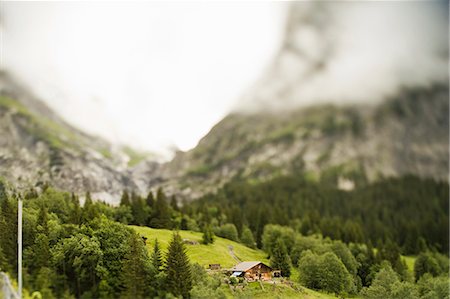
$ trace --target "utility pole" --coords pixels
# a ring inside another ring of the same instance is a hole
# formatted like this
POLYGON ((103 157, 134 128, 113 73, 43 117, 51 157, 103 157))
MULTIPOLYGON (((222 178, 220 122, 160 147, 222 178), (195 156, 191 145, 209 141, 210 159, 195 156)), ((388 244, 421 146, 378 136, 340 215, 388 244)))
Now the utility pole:
POLYGON ((21 196, 19 194, 18 199, 18 294, 20 299, 22 299, 22 204, 23 204, 21 196))

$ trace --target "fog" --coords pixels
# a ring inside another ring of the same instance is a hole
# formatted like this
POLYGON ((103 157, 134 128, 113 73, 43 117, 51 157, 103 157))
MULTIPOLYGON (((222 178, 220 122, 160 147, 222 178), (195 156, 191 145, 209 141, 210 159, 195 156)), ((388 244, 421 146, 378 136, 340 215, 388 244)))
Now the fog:
POLYGON ((321 103, 348 104, 353 103, 376 103, 394 94, 404 87, 415 86, 425 86, 438 82, 448 82, 448 37, 448 1, 358 1, 339 2, 297 2, 291 12, 282 51, 274 61, 270 69, 246 95, 240 105, 236 106, 236 110, 241 111, 292 109, 297 107, 321 103))
POLYGON ((79 2, 2 2, 2 57, 1 66, 26 85, 70 123, 90 133, 99 135, 116 143, 125 143, 141 149, 168 154, 173 147, 185 150, 193 147, 203 135, 228 112, 241 95, 259 76, 275 55, 280 45, 283 27, 284 5, 275 3, 177 2, 79 2))
POLYGON ((350 1, 346 2, 296 2, 288 13, 288 4, 267 2, 47 2, 3 2, 1 14, 2 52, 1 66, 25 84, 69 122, 90 133, 97 134, 115 143, 125 143, 141 149, 170 154, 171 148, 190 149, 223 117, 233 110, 251 112, 266 110, 275 111, 319 103, 375 103, 407 86, 425 86, 434 82, 448 82, 448 1, 350 1))

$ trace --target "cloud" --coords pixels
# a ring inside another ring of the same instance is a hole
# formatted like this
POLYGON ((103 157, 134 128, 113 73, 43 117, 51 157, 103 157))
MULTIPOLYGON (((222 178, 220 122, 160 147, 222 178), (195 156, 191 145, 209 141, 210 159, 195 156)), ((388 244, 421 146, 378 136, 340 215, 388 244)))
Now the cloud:
POLYGON ((2 48, 4 58, 2 66, 26 84, 63 117, 72 124, 88 132, 102 136, 112 141, 123 143, 151 151, 165 151, 174 145, 184 150, 192 148, 203 135, 228 112, 243 90, 255 80, 276 52, 281 35, 282 11, 277 4, 266 2, 211 2, 162 2, 131 1, 123 2, 2 2, 5 19, 2 48))
POLYGON ((448 2, 444 1, 337 1, 335 2, 297 2, 291 8, 284 43, 282 49, 267 72, 244 97, 236 109, 240 111, 255 111, 269 109, 284 109, 321 103, 375 103, 396 92, 401 88, 407 86, 425 86, 434 82, 448 82, 448 37, 448 2))

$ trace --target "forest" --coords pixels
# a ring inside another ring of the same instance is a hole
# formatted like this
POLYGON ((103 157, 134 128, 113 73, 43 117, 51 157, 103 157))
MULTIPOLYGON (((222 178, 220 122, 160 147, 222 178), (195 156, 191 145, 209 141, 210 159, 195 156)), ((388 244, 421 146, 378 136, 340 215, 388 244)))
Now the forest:
MULTIPOLYGON (((94 200, 87 191, 82 206, 77 195, 46 186, 21 192, 5 182, 0 183, 0 268, 14 278, 17 274, 17 199, 23 198, 23 259, 24 287, 32 298, 225 298, 224 285, 245 285, 244 281, 228 278, 223 275, 208 274, 204 266, 192 263, 186 251, 186 246, 177 232, 185 230, 202 232, 202 244, 209 245, 219 237, 239 242, 250 248, 263 250, 272 268, 281 270, 282 276, 293 283, 306 288, 337 296, 363 298, 449 298, 448 219, 448 184, 410 176, 386 179, 373 183, 362 184, 352 191, 342 191, 325 181, 313 182, 301 176, 287 176, 256 184, 236 181, 194 202, 181 201, 160 189, 143 197, 131 191, 124 190, 119 207, 94 200), (144 240, 130 225, 174 230, 168 249, 164 252, 156 241, 151 251, 146 249, 144 240), (414 256, 413 270, 409 270, 404 257, 414 256)), ((244 292, 237 297, 250 297, 244 292)))

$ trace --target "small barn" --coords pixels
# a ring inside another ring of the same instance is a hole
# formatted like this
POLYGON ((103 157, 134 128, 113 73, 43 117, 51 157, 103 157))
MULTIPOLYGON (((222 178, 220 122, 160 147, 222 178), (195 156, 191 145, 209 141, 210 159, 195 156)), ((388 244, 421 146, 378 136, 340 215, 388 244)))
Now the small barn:
POLYGON ((252 261, 248 262, 242 262, 236 265, 229 270, 232 272, 231 277, 242 277, 249 281, 253 281, 262 280, 264 281, 272 279, 271 271, 272 273, 272 268, 259 261, 252 261))
POLYGON ((221 265, 219 264, 209 264, 209 269, 212 270, 219 270, 221 269, 221 265))

